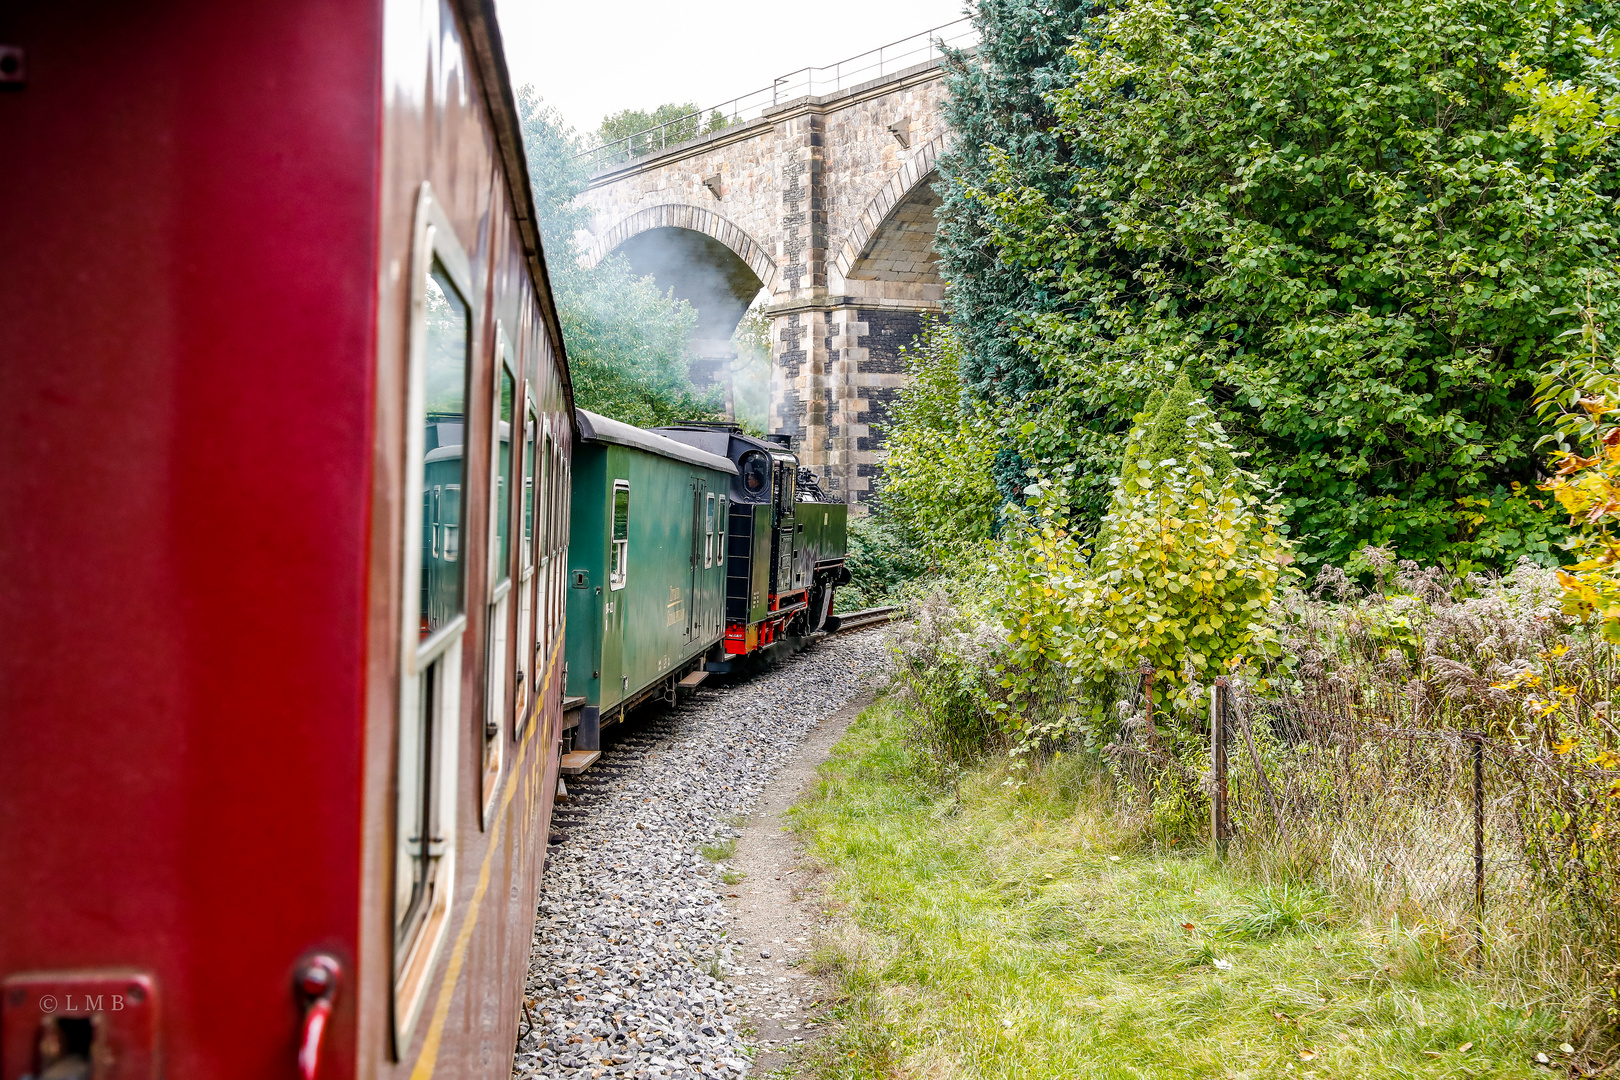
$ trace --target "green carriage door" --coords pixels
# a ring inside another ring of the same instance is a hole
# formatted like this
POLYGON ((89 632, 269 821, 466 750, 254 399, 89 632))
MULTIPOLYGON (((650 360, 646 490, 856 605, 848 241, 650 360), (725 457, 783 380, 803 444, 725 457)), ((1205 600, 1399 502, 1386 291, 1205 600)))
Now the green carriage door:
POLYGON ((629 519, 631 504, 630 482, 626 479, 615 479, 612 490, 608 591, 603 605, 605 622, 603 638, 600 701, 600 706, 604 711, 622 700, 628 687, 628 676, 624 666, 624 632, 628 594, 626 588, 630 571, 630 540, 629 519))

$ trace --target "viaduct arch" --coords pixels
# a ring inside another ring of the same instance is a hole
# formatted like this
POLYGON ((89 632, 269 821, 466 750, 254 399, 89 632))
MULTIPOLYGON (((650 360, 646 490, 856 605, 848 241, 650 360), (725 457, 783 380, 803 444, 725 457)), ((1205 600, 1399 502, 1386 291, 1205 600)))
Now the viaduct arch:
POLYGON ((936 161, 948 145, 942 63, 937 57, 826 95, 808 94, 761 109, 759 116, 596 172, 581 200, 590 212, 585 260, 592 265, 616 251, 693 303, 700 313, 698 354, 718 366, 729 354, 731 333, 755 293, 765 290, 772 341, 769 429, 789 434, 803 464, 818 473, 825 491, 863 513, 879 470, 889 410, 903 382, 902 350, 943 307, 944 288, 934 255, 936 161))

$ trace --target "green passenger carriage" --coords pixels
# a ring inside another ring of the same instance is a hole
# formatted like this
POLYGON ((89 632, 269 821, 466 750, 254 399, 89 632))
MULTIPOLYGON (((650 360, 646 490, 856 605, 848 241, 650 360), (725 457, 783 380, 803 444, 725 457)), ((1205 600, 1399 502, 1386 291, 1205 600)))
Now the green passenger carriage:
POLYGON ((706 654, 724 635, 726 577, 726 526, 731 482, 737 470, 729 459, 584 410, 575 410, 581 438, 574 455, 567 616, 567 696, 582 700, 573 742, 575 750, 598 750, 600 729, 636 703, 659 694, 673 696, 675 684, 686 674, 703 669, 706 654))

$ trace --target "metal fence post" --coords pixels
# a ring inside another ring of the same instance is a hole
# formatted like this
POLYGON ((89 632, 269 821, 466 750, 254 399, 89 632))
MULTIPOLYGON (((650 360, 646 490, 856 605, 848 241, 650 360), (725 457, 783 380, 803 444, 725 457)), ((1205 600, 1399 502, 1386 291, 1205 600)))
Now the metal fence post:
POLYGON ((1212 839, 1216 853, 1225 856, 1229 837, 1228 804, 1227 711, 1229 681, 1225 676, 1216 677, 1211 693, 1211 753, 1214 787, 1212 795, 1212 839))

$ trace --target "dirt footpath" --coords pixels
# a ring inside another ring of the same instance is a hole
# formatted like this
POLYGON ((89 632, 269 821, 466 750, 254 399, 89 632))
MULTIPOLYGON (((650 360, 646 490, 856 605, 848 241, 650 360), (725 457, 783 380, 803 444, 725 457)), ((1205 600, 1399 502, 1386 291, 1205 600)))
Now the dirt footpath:
POLYGON ((816 780, 816 772, 854 719, 873 700, 874 692, 868 688, 809 734, 795 759, 775 777, 744 826, 729 867, 745 876, 727 891, 733 927, 728 939, 738 944, 733 956, 739 967, 732 975, 736 989, 737 1012, 756 1049, 754 1075, 794 1076, 801 1051, 818 1037, 820 1027, 815 1018, 828 989, 808 971, 820 918, 812 874, 802 866, 800 845, 788 826, 786 814, 816 780))

